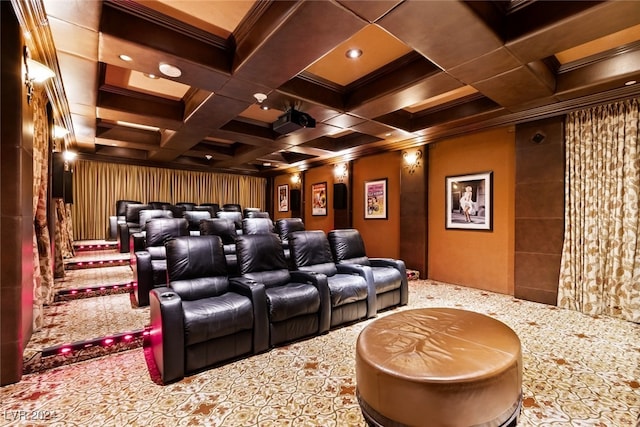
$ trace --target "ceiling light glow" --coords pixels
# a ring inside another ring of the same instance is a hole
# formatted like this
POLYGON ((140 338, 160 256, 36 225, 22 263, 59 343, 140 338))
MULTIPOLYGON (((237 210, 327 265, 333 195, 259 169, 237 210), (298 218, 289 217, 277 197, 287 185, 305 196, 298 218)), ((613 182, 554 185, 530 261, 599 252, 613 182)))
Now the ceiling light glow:
POLYGON ((638 82, 635 80, 630 80, 626 82, 625 81, 625 86, 630 86, 635 84, 638 82))
POLYGON ((346 55, 348 58, 352 59, 359 58, 363 54, 362 50, 355 48, 347 50, 346 55))
POLYGON ((133 60, 130 56, 123 54, 122 54, 118 56, 120 57, 119 58, 124 61, 128 62, 132 62, 133 60))
POLYGON ((163 74, 167 76, 176 78, 181 76, 183 74, 182 73, 181 69, 174 65, 166 63, 160 63, 159 66, 159 71, 163 74))

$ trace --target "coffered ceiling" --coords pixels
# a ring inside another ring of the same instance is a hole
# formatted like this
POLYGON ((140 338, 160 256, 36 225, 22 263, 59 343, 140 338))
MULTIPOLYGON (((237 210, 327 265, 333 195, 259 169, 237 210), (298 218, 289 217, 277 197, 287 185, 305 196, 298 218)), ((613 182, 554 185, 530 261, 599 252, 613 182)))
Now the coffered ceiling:
POLYGON ((65 114, 72 129, 69 142, 86 159, 269 176, 383 151, 401 149, 484 128, 528 121, 560 114, 583 107, 640 95, 640 77, 640 1, 435 1, 413 0, 217 1, 160 0, 128 1, 28 0, 20 13, 44 9, 62 85, 56 90, 68 109, 65 114), (280 134, 272 124, 291 107, 313 116, 317 125, 280 134), (177 66, 181 75, 172 77, 160 72, 159 64, 177 66), (359 49, 363 54, 354 60, 345 55, 348 49, 359 49), (258 92, 268 97, 260 104, 253 95, 258 92))

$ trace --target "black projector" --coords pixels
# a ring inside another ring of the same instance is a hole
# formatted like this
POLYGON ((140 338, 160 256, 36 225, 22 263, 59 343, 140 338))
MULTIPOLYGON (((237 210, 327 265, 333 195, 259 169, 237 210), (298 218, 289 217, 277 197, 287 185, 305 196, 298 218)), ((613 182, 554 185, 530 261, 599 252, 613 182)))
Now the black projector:
POLYGON ((315 128, 316 124, 316 120, 306 113, 301 112, 294 109, 289 109, 287 112, 280 116, 278 118, 273 124, 273 130, 278 133, 283 134, 287 134, 303 128, 315 128))

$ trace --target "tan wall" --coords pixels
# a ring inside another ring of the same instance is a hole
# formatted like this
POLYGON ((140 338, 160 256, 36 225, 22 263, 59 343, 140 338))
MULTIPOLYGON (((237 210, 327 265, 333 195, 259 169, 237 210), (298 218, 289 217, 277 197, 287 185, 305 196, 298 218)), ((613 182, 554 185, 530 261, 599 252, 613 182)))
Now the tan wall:
POLYGON ((400 248, 400 176, 401 155, 399 151, 366 157, 355 160, 353 164, 353 185, 352 189, 353 195, 353 227, 359 230, 363 238, 368 256, 373 257, 382 257, 399 258, 400 248), (364 187, 365 181, 381 179, 387 177, 388 195, 388 219, 364 219, 365 212, 364 187))
POLYGON ((513 295, 514 287, 515 159, 515 134, 512 128, 503 128, 469 135, 429 145, 429 182, 428 209, 429 214, 428 237, 428 277, 435 280, 488 290, 513 295), (445 229, 445 180, 447 176, 493 171, 493 231, 477 231, 445 229))

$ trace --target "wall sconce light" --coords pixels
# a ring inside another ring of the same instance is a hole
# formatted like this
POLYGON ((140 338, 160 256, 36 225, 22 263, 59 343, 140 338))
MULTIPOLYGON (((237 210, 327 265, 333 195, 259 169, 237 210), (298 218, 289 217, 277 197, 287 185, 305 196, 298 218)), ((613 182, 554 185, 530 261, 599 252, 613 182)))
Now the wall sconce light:
POLYGON ((291 176, 291 182, 295 185, 299 184, 301 179, 299 174, 296 173, 291 176))
POLYGON ((343 182, 346 177, 347 177, 348 173, 347 168, 347 164, 345 163, 339 163, 334 166, 334 176, 337 182, 343 182))
POLYGON ((423 154, 421 150, 418 149, 414 151, 407 151, 403 152, 403 157, 405 164, 404 166, 407 170, 409 174, 413 174, 416 170, 421 164, 420 160, 421 160, 423 154))
POLYGON ((66 128, 63 127, 58 125, 54 125, 52 131, 52 135, 53 139, 60 139, 65 137, 69 132, 66 128))
POLYGON ((70 162, 74 160, 77 156, 77 153, 72 151, 66 150, 63 153, 63 157, 66 162, 70 162))
POLYGON ((33 85, 37 83, 42 83, 55 76, 55 73, 48 67, 30 58, 29 49, 25 46, 23 49, 23 61, 25 73, 24 76, 25 84, 27 88, 27 102, 30 103, 33 91, 33 85))

